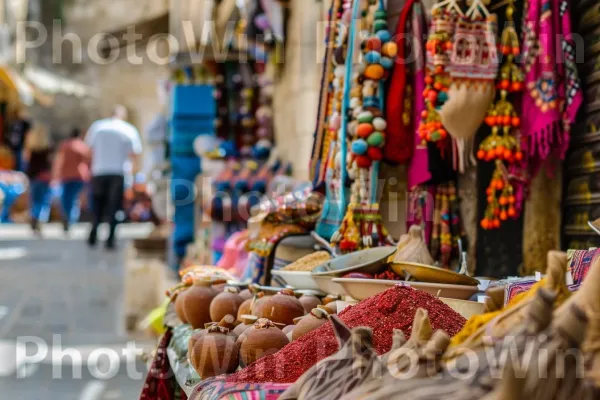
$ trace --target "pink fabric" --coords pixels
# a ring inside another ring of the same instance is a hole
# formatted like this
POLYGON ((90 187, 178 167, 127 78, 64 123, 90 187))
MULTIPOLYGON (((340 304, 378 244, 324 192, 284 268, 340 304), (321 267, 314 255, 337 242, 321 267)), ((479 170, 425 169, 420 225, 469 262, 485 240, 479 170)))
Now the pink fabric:
MULTIPOLYGON (((415 55, 414 70, 414 91, 415 95, 413 121, 420 121, 422 111, 425 109, 425 101, 422 95, 425 88, 425 58, 424 33, 426 21, 422 4, 419 2, 413 6, 412 19, 411 23, 413 40, 412 47, 415 55)), ((413 155, 408 167, 408 184, 409 190, 427 182, 431 179, 431 174, 429 170, 428 153, 427 145, 421 140, 416 128, 414 133, 415 137, 414 141, 415 147, 413 155)), ((418 129, 418 123, 414 126, 418 129)))
POLYGON ((569 8, 569 2, 565 0, 529 0, 524 30, 525 90, 522 106, 522 121, 521 130, 531 172, 535 174, 547 158, 553 154, 563 159, 569 144, 570 128, 583 99, 575 67, 575 46, 572 39, 569 8))
POLYGON ((245 249, 245 245, 247 236, 244 232, 235 232, 226 242, 224 248, 223 255, 217 264, 217 266, 227 270, 236 276, 241 277, 247 264, 248 254, 245 249))

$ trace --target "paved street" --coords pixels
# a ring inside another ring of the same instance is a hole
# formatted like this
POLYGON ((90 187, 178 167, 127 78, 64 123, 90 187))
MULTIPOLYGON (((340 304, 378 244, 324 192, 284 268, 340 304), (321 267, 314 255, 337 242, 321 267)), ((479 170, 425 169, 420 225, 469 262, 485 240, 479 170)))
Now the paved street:
MULTIPOLYGON (((145 367, 133 349, 124 350, 129 339, 125 334, 122 308, 124 267, 124 248, 128 239, 145 236, 149 232, 150 226, 123 226, 119 227, 120 247, 118 251, 106 253, 101 246, 91 251, 84 243, 88 227, 84 225, 75 226, 69 237, 65 237, 59 225, 45 226, 42 239, 33 237, 26 226, 0 225, 0 399, 36 400, 40 399, 67 400, 136 400, 142 384, 141 378, 145 367), (77 353, 66 356, 67 348, 75 349, 77 353), (112 355, 115 360, 112 364, 106 363, 112 355), (136 367, 139 374, 131 373, 136 367)), ((137 349, 148 348, 152 343, 137 341, 137 349)))

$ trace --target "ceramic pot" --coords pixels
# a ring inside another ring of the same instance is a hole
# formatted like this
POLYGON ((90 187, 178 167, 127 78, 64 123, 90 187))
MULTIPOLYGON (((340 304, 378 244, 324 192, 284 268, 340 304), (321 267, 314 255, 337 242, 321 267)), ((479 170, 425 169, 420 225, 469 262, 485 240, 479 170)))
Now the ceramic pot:
POLYGON ((188 289, 184 298, 183 307, 186 318, 193 329, 199 329, 204 327, 204 325, 211 322, 210 313, 210 305, 212 301, 219 293, 212 287, 211 279, 199 279, 194 282, 193 286, 188 289))
POLYGON ((221 322, 206 329, 204 333, 197 336, 190 358, 192 365, 202 379, 205 379, 219 375, 234 372, 237 368, 239 364, 239 348, 236 343, 236 337, 232 331, 235 318, 229 314, 221 322))
POLYGON ((240 306, 238 309, 237 318, 238 321, 243 321, 243 316, 246 315, 251 315, 252 313, 252 304, 253 300, 251 297, 250 299, 244 300, 244 301, 240 306))
POLYGON ((243 289, 245 290, 240 291, 239 295, 245 300, 251 300, 253 297, 253 293, 248 289, 243 289))
POLYGON ((238 336, 238 339, 246 330, 250 328, 257 322, 258 318, 252 315, 243 315, 241 321, 242 319, 242 323, 235 327, 236 328, 232 331, 238 336))
POLYGON ((237 317, 239 308, 243 302, 242 298, 239 294, 239 289, 232 287, 226 287, 224 291, 216 296, 210 304, 209 313, 210 311, 210 317, 212 321, 220 321, 225 315, 232 315, 237 317))
POLYGON ((308 333, 312 331, 317 329, 323 325, 328 322, 328 312, 319 308, 315 308, 308 314, 301 319, 296 325, 293 331, 292 336, 292 340, 296 340, 308 333))
POLYGON ((304 295, 299 298, 300 302, 303 306, 306 313, 308 313, 313 309, 322 304, 320 299, 316 296, 312 295, 304 295))
POLYGON ((273 297, 274 296, 268 296, 263 293, 265 292, 259 292, 254 296, 251 308, 251 314, 259 318, 263 318, 263 313, 264 305, 265 307, 267 301, 273 297))
POLYGON ((184 308, 184 299, 188 289, 183 289, 176 295, 175 302, 175 311, 178 317, 184 324, 185 324, 189 323, 185 315, 184 308))
POLYGON ((282 348, 289 343, 287 336, 269 320, 262 318, 257 321, 252 327, 244 332, 240 348, 240 356, 241 366, 246 366, 265 356, 273 354, 277 352, 282 348))
POLYGON ((305 312, 304 308, 300 302, 295 296, 294 292, 288 289, 284 289, 279 293, 267 300, 262 310, 262 318, 266 318, 273 322, 287 325, 291 325, 294 319, 303 316, 305 312))
POLYGON ((195 344, 199 338, 205 334, 206 334, 208 328, 212 326, 217 325, 217 323, 211 322, 212 323, 205 324, 205 325, 204 329, 200 329, 193 331, 193 332, 188 342, 188 357, 190 361, 191 357, 195 344))

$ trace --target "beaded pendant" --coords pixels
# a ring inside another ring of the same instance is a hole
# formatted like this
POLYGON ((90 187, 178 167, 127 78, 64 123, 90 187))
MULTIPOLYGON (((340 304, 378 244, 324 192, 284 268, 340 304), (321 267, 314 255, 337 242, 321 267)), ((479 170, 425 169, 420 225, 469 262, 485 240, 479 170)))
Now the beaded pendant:
POLYGON ((518 133, 521 121, 515 108, 508 97, 517 94, 523 90, 524 75, 520 67, 516 64, 515 59, 520 53, 520 45, 518 36, 514 27, 513 17, 514 11, 514 1, 508 5, 506 12, 507 22, 501 36, 501 44, 500 49, 504 57, 497 82, 497 88, 499 96, 495 104, 492 104, 485 119, 485 123, 491 128, 491 134, 481 142, 477 155, 478 160, 489 162, 494 160, 496 168, 486 192, 488 205, 481 223, 481 227, 487 230, 500 228, 503 221, 517 218, 518 214, 516 206, 515 190, 511 182, 505 163, 510 166, 520 163, 523 159, 518 133))
MULTIPOLYGON (((362 63, 351 72, 351 81, 344 84, 353 86, 349 94, 349 113, 342 116, 351 118, 346 134, 350 143, 347 161, 348 175, 352 181, 350 203, 339 230, 332 237, 332 244, 339 244, 341 252, 350 252, 379 245, 391 244, 393 241, 383 224, 376 198, 379 163, 382 159, 387 123, 383 115, 383 92, 382 81, 387 78, 392 67, 397 53, 397 46, 388 30, 387 14, 383 7, 383 3, 376 0, 369 0, 365 8, 360 11, 360 4, 354 4, 354 13, 352 23, 356 25, 359 10, 362 18, 360 24, 362 31, 358 32, 361 38, 362 63)), ((352 68, 353 64, 346 63, 346 68, 352 68)), ((351 62, 352 54, 347 54, 351 62)))

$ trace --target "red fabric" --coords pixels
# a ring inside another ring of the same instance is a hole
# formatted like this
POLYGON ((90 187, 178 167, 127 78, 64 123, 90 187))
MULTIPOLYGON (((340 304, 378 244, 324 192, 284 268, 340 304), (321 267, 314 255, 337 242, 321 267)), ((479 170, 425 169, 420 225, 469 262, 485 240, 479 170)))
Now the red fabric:
POLYGON ((414 122, 411 117, 410 125, 405 125, 402 118, 406 93, 407 76, 410 71, 407 67, 406 56, 406 50, 410 43, 410 33, 406 31, 408 19, 411 14, 412 7, 419 0, 407 0, 402 11, 397 27, 395 38, 398 49, 398 57, 395 64, 390 83, 386 102, 387 106, 386 115, 387 123, 386 142, 384 150, 384 156, 387 161, 394 163, 407 163, 412 157, 414 150, 414 122))

